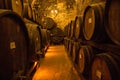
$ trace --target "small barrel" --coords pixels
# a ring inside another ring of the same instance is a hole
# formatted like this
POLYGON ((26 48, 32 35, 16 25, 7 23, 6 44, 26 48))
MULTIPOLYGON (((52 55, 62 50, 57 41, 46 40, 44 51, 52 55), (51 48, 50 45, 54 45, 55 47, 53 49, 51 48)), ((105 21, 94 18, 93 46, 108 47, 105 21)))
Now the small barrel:
POLYGON ((97 54, 92 64, 91 73, 91 80, 119 80, 120 78, 120 55, 119 55, 115 53, 99 53, 101 54, 97 54))
POLYGON ((79 52, 79 59, 78 64, 79 72, 84 75, 86 76, 87 75, 88 76, 89 75, 89 71, 94 57, 95 53, 94 49, 92 48, 94 47, 88 46, 81 46, 79 52))
POLYGON ((69 40, 68 49, 68 53, 70 57, 72 57, 73 47, 73 41, 71 40, 69 40))
POLYGON ((71 24, 72 20, 68 25, 68 38, 70 38, 71 32, 71 24))
POLYGON ((107 33, 110 38, 115 44, 120 45, 120 35, 119 37, 120 33, 120 26, 119 28, 120 24, 120 1, 118 0, 107 0, 105 8, 105 26, 107 33))
POLYGON ((82 28, 83 30, 82 21, 82 16, 76 16, 75 21, 75 39, 77 40, 78 39, 82 39, 83 37, 82 28))
POLYGON ((64 36, 67 37, 67 30, 68 26, 67 24, 64 28, 63 33, 64 31, 64 36))
POLYGON ((42 47, 42 43, 41 45, 42 41, 40 40, 42 40, 40 36, 40 30, 39 25, 38 25, 34 23, 25 22, 26 24, 27 29, 29 36, 30 43, 29 46, 29 57, 28 55, 30 62, 34 62, 38 60, 37 55, 40 55, 41 53, 41 51, 40 51, 42 47))
POLYGON ((83 18, 83 34, 86 40, 91 40, 97 42, 108 42, 109 40, 109 39, 106 33, 105 28, 103 24, 104 24, 103 16, 104 14, 104 8, 105 4, 103 3, 96 3, 98 4, 93 4, 87 7, 86 7, 83 18))
POLYGON ((70 34, 70 38, 73 39, 74 39, 75 35, 74 37, 75 31, 75 21, 71 21, 71 28, 70 26, 71 29, 70 34))
POLYGON ((29 41, 27 30, 24 22, 19 15, 12 11, 4 10, 2 10, 0 9, 0 37, 1 37, 0 40, 0 80, 11 80, 9 79, 13 80, 13 77, 15 77, 15 75, 19 73, 20 77, 24 72, 26 67, 27 60, 27 57, 29 41))
POLYGON ((0 3, 1 3, 0 6, 1 4, 0 8, 2 9, 6 9, 11 10, 15 12, 21 16, 23 16, 23 1, 21 0, 1 0, 0 3))
POLYGON ((75 63, 77 63, 77 57, 79 53, 80 45, 80 43, 78 42, 73 42, 73 46, 72 50, 73 48, 72 57, 72 61, 75 63))

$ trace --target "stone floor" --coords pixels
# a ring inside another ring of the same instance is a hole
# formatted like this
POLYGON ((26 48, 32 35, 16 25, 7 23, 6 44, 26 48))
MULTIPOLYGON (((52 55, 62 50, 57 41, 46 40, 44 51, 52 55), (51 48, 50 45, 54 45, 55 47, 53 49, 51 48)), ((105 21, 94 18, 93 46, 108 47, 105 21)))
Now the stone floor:
POLYGON ((76 70, 73 65, 73 64, 65 51, 65 49, 63 45, 58 45, 60 46, 51 46, 49 47, 47 52, 45 56, 45 58, 41 59, 40 63, 40 67, 38 69, 35 73, 32 80, 82 80, 79 76, 76 70))

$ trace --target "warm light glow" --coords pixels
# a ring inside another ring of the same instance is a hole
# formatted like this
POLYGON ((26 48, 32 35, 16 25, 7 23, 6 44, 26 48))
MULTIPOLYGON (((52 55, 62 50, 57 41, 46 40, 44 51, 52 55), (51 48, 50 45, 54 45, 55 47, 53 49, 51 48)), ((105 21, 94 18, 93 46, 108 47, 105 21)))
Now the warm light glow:
POLYGON ((58 10, 51 10, 51 13, 56 14, 58 13, 58 10))

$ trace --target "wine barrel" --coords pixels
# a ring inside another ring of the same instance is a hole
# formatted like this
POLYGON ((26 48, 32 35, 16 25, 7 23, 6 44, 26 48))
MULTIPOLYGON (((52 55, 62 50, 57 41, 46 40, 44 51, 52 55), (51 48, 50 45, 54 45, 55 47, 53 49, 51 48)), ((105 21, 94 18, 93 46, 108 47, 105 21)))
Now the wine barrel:
POLYGON ((119 28, 120 22, 120 17, 119 19, 120 15, 120 1, 118 0, 107 0, 105 8, 105 26, 107 33, 110 38, 115 44, 120 45, 120 36, 119 38, 120 32, 120 26, 119 28))
POLYGON ((68 51, 69 56, 72 57, 73 49, 73 41, 71 40, 69 40, 68 51))
POLYGON ((26 67, 27 59, 28 48, 29 40, 27 30, 24 22, 19 15, 12 11, 6 10, 4 10, 0 9, 0 37, 1 37, 0 40, 0 80, 14 80, 14 77, 17 80, 15 77, 15 75, 19 73, 20 77, 24 72, 26 67))
POLYGON ((50 30, 51 43, 56 44, 61 44, 62 43, 64 38, 64 34, 62 30, 60 28, 56 27, 50 30))
POLYGON ((93 47, 89 46, 81 46, 80 50, 79 51, 79 59, 78 64, 79 72, 86 76, 87 75, 89 74, 89 71, 94 57, 95 53, 93 47))
POLYGON ((71 21, 71 26, 70 24, 71 28, 70 26, 71 29, 70 34, 70 38, 73 39, 74 39, 75 35, 74 37, 75 31, 75 21, 71 21))
POLYGON ((65 34, 66 32, 66 37, 69 38, 69 29, 70 23, 68 23, 68 25, 66 27, 66 31, 65 34))
POLYGON ((97 42, 108 42, 109 40, 108 36, 107 35, 105 30, 103 17, 104 13, 104 9, 105 3, 98 3, 100 4, 96 3, 98 4, 93 4, 87 7, 86 7, 83 18, 83 34, 86 40, 91 40, 97 42))
POLYGON ((71 24, 72 20, 68 25, 68 38, 70 38, 71 32, 71 24))
POLYGON ((76 16, 75 21, 75 39, 80 39, 78 38, 82 39, 83 38, 82 27, 83 29, 82 22, 82 17, 80 16, 76 16))
POLYGON ((45 29, 51 30, 53 28, 57 26, 55 22, 52 18, 46 17, 44 23, 45 21, 45 29))
POLYGON ((25 22, 26 24, 27 29, 29 36, 30 43, 29 46, 29 57, 28 55, 30 62, 34 62, 38 60, 37 54, 38 55, 43 54, 41 52, 42 44, 40 43, 42 43, 41 39, 42 40, 40 36, 41 32, 40 34, 40 30, 39 25, 38 25, 34 23, 25 22))
POLYGON ((73 42, 73 46, 72 50, 73 48, 72 57, 72 61, 75 63, 77 63, 77 56, 79 53, 80 46, 79 42, 73 42))
POLYGON ((119 80, 120 78, 120 55, 119 55, 112 53, 99 53, 101 54, 97 54, 93 62, 91 70, 91 80, 119 80))
POLYGON ((65 37, 67 37, 68 27, 68 26, 67 24, 64 28, 64 32, 63 30, 65 37))
POLYGON ((49 46, 50 40, 49 36, 50 36, 47 30, 48 29, 41 29, 41 33, 42 45, 42 51, 45 52, 46 51, 48 46, 49 46))
POLYGON ((1 3, 0 6, 1 4, 0 8, 3 9, 7 9, 11 10, 15 12, 21 16, 23 16, 23 1, 21 0, 1 0, 0 3, 1 3))

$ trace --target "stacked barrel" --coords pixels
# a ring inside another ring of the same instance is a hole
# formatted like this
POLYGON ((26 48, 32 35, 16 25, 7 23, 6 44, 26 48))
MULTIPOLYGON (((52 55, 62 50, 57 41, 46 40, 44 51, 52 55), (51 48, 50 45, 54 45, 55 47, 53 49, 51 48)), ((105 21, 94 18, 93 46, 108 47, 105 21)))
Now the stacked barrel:
POLYGON ((84 8, 84 13, 82 16, 78 16, 65 27, 64 29, 66 36, 64 40, 64 42, 65 48, 69 55, 70 55, 71 59, 75 64, 76 68, 80 74, 81 74, 88 80, 113 80, 120 79, 120 38, 119 34, 120 36, 119 30, 120 30, 119 26, 120 24, 119 20, 120 22, 119 16, 120 18, 120 4, 119 6, 120 1, 118 0, 107 0, 103 2, 102 1, 100 2, 94 3, 96 2, 92 2, 84 8), (78 23, 77 20, 78 18, 79 18, 78 23), (75 48, 75 46, 76 44, 77 48, 75 48), (74 26, 73 28, 73 24, 74 22, 74 26), (77 25, 76 26, 76 21, 77 23, 77 25))
POLYGON ((48 47, 50 42, 49 33, 47 29, 43 29, 42 26, 35 21, 33 19, 33 15, 31 15, 31 12, 27 11, 25 9, 29 10, 31 8, 27 6, 26 5, 24 0, 24 3, 23 0, 0 0, 0 26, 1 24, 0 31, 0 66, 0 79, 3 80, 20 80, 25 79, 32 80, 30 79, 34 71, 38 65, 40 59, 45 56, 45 53, 48 47), (24 7, 23 5, 24 4, 24 7))
POLYGON ((58 44, 56 45, 61 44, 62 44, 64 39, 64 34, 62 29, 58 27, 54 20, 51 18, 50 17, 46 17, 44 21, 45 26, 44 24, 43 28, 48 30, 50 35, 50 43, 52 44, 56 44, 54 45, 58 44))

